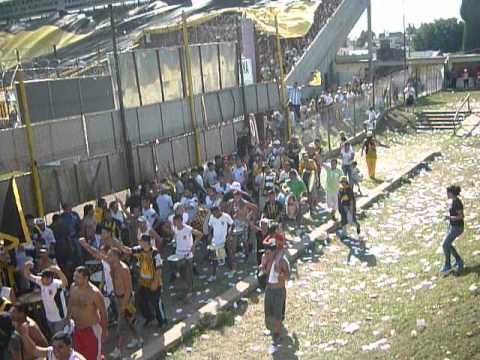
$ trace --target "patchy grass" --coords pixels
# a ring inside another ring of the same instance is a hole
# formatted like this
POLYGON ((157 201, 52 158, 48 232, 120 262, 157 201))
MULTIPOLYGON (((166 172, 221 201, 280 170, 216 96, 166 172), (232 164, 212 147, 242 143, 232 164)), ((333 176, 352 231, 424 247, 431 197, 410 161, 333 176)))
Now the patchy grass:
MULTIPOLYGON (((222 328, 222 332, 213 329, 205 332, 206 337, 195 338, 186 352, 186 347, 178 348, 169 358, 176 359, 327 359, 480 359, 480 334, 478 298, 469 288, 474 284, 480 287, 480 241, 478 221, 480 210, 476 185, 479 181, 480 147, 478 139, 470 139, 465 144, 459 139, 438 137, 438 142, 445 156, 431 165, 431 171, 422 171, 419 176, 364 213, 362 224, 369 253, 375 257, 377 265, 369 267, 357 260, 346 263, 349 250, 338 240, 317 252, 323 253, 306 254, 295 269, 288 290, 286 325, 288 329, 275 353, 269 355, 270 337, 264 336, 263 313, 263 297, 244 299, 242 312, 234 311, 234 326, 222 328), (451 183, 459 183, 463 189, 467 226, 465 232, 455 245, 464 257, 467 269, 458 276, 441 277, 438 272, 444 257, 436 252, 446 230, 446 223, 442 220, 447 208, 444 188, 451 183), (346 333, 342 328, 353 323, 359 328, 352 334, 346 333), (425 320, 426 328, 417 327, 417 320, 425 320), (366 352, 368 344, 373 350, 366 352)), ((427 141, 422 135, 411 140, 427 141)))
POLYGON ((419 111, 432 110, 445 109, 456 110, 457 108, 465 98, 468 93, 472 94, 471 95, 471 105, 474 109, 480 107, 480 91, 472 91, 468 92, 464 91, 444 91, 437 93, 430 96, 419 98, 417 101, 416 111, 419 112, 419 111))

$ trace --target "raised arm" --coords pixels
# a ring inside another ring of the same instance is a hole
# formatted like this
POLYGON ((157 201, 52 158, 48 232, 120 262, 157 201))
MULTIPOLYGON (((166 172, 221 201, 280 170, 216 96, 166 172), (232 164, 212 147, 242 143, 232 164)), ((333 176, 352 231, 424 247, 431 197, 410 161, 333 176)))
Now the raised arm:
POLYGON ((54 265, 52 266, 50 266, 49 269, 51 271, 59 277, 62 283, 62 288, 65 289, 68 287, 68 281, 65 275, 62 270, 58 266, 54 265))
POLYGON ((33 267, 34 266, 32 261, 29 261, 25 263, 24 268, 24 276, 29 280, 38 284, 41 281, 41 277, 39 276, 34 275, 30 272, 33 267))
POLYGON ((106 255, 102 254, 100 251, 89 244, 88 243, 85 238, 80 238, 79 241, 80 244, 90 255, 98 260, 106 260, 106 255))
POLYGON ((132 248, 125 246, 122 242, 117 239, 115 239, 114 242, 114 246, 120 250, 127 255, 131 256, 133 255, 133 251, 132 248))

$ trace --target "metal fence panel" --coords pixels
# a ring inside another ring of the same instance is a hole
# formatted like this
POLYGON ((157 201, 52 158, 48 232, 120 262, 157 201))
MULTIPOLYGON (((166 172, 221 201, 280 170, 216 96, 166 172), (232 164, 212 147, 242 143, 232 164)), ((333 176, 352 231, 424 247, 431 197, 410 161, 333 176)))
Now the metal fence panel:
POLYGON ((236 88, 235 89, 231 88, 232 89, 226 89, 220 92, 219 93, 220 100, 222 112, 224 119, 227 120, 233 119, 243 113, 243 107, 241 101, 240 89, 236 88))
POLYGON ((172 151, 174 155, 174 159, 175 171, 181 171, 190 167, 191 165, 189 155, 188 148, 187 137, 183 137, 181 138, 177 138, 172 141, 172 146, 173 150, 172 151))
MULTIPOLYGON (((148 143, 148 145, 136 147, 136 151, 137 155, 136 159, 134 159, 138 161, 138 169, 139 171, 137 179, 142 183, 151 180, 155 178, 156 173, 155 169, 156 169, 153 156, 152 145, 148 143)), ((137 164, 135 167, 137 168, 137 164)))
POLYGON ((220 53, 220 64, 221 74, 222 88, 226 88, 233 87, 237 86, 237 67, 236 63, 237 59, 236 52, 237 51, 235 43, 219 43, 220 53))
MULTIPOLYGON (((25 82, 25 88, 28 105, 30 111, 31 123, 43 121, 55 118, 55 115, 52 108, 50 93, 47 81, 36 81, 34 82, 25 82)), ((18 95, 18 89, 17 92, 18 95)))
POLYGON ((181 63, 178 48, 162 48, 158 49, 160 61, 160 66, 162 77, 162 81, 164 92, 165 97, 165 101, 170 100, 178 99, 183 97, 183 88, 181 67, 181 63))
POLYGON ((258 112, 257 102, 257 98, 256 85, 254 84, 245 87, 245 99, 247 107, 247 112, 251 113, 255 113, 258 112))
POLYGON ((280 107, 280 101, 278 84, 274 82, 267 84, 268 90, 269 101, 272 108, 272 109, 269 110, 275 109, 279 109, 280 107))
POLYGON ((180 100, 170 101, 160 104, 161 113, 161 117, 163 122, 163 126, 164 136, 167 137, 177 136, 181 134, 185 131, 184 126, 184 113, 181 99, 180 100))
POLYGON ((137 110, 138 119, 140 130, 140 142, 144 142, 159 138, 163 136, 162 121, 160 108, 159 104, 154 104, 146 106, 140 107, 137 110))
POLYGON ((224 156, 225 155, 231 154, 235 152, 236 152, 236 140, 234 136, 233 129, 233 125, 234 124, 230 123, 223 126, 221 128, 222 148, 224 156))
MULTIPOLYGON (((193 88, 193 94, 199 94, 203 92, 202 76, 199 50, 200 46, 196 45, 190 47, 191 63, 192 78, 193 88)), ((187 73, 185 69, 185 74, 187 73)))
POLYGON ((155 149, 158 166, 161 174, 164 174, 170 169, 174 170, 174 166, 172 158, 173 158, 171 143, 168 141, 169 142, 165 142, 158 144, 156 144, 155 149))
POLYGON ((162 101, 161 85, 156 50, 152 49, 142 49, 133 52, 136 60, 136 67, 138 74, 140 92, 143 105, 158 103, 162 101))
POLYGON ((54 152, 54 159, 64 159, 72 157, 78 157, 83 158, 87 156, 85 138, 84 136, 82 119, 79 115, 74 117, 57 121, 51 122, 51 136, 55 140, 53 144, 54 152))
POLYGON ((112 81, 111 76, 97 76, 93 77, 85 77, 76 79, 80 85, 82 113, 90 113, 101 112, 115 108, 112 81))
POLYGON ((222 119, 222 115, 220 110, 220 106, 219 99, 217 95, 217 93, 212 93, 208 94, 204 94, 204 100, 206 112, 206 118, 208 125, 216 124, 220 122, 222 119))
POLYGON ((52 137, 52 127, 56 123, 46 122, 40 123, 32 124, 32 130, 33 138, 35 142, 35 149, 36 153, 37 161, 41 164, 48 161, 52 159, 52 155, 54 152, 54 143, 56 139, 52 137))
POLYGON ((208 160, 213 160, 216 155, 220 155, 222 152, 221 140, 219 130, 219 128, 214 128, 205 132, 206 146, 206 156, 208 160))
POLYGON ((111 176, 111 186, 113 191, 117 192, 126 189, 128 186, 128 177, 126 165, 125 152, 116 152, 118 153, 109 154, 107 158, 110 170, 111 176))
POLYGON ((218 53, 218 46, 215 44, 204 44, 199 47, 201 52, 202 64, 203 77, 204 87, 205 92, 215 91, 220 88, 219 76, 218 53))
MULTIPOLYGON (((19 169, 25 169, 28 165, 19 161, 19 157, 17 155, 18 151, 15 146, 12 128, 7 130, 1 130, 0 133, 0 172, 8 172, 13 171, 19 169)), ((26 149, 23 150, 26 151, 26 149)))
MULTIPOLYGON (((129 109, 126 109, 125 113, 125 117, 127 126, 128 136, 131 143, 135 145, 136 144, 140 143, 140 134, 138 118, 137 109, 139 108, 133 108, 129 109)), ((121 130, 121 124, 119 118, 119 126, 121 130)), ((122 139, 121 143, 123 143, 123 136, 119 139, 122 139)))
POLYGON ((116 149, 116 145, 115 132, 112 125, 112 112, 104 112, 101 113, 85 115, 85 119, 90 155, 97 155, 114 152, 116 149))
POLYGON ((62 118, 80 114, 82 112, 79 85, 77 79, 60 79, 62 80, 49 81, 47 82, 50 93, 51 99, 54 109, 54 118, 62 118))
POLYGON ((257 88, 257 99, 258 107, 257 111, 260 112, 265 112, 269 110, 270 109, 269 102, 267 86, 267 84, 256 84, 257 88))
MULTIPOLYGON (((135 73, 135 65, 133 56, 133 52, 126 52, 119 55, 118 60, 118 64, 120 71, 123 90, 123 98, 124 106, 127 108, 135 107, 140 105, 140 101, 139 97, 137 80, 135 73)), ((113 71, 112 74, 116 74, 113 71)))

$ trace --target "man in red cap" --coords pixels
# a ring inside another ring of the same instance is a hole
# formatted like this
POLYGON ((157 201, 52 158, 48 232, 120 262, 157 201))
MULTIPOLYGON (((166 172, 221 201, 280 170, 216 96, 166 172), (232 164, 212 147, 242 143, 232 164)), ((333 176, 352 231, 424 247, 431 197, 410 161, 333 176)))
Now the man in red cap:
POLYGON ((284 247, 285 240, 283 236, 277 236, 275 239, 275 247, 273 251, 267 251, 262 259, 261 270, 267 275, 267 283, 265 293, 264 311, 266 327, 273 333, 273 339, 276 344, 279 340, 282 327, 282 322, 285 318, 286 298, 286 284, 290 275, 290 266, 285 254, 284 247))

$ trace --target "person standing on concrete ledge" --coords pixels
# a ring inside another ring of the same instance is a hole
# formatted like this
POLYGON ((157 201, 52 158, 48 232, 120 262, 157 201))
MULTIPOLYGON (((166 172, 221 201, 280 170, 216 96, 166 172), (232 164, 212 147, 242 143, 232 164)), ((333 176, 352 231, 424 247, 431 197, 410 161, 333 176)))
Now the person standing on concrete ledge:
POLYGON ((266 252, 262 259, 260 269, 267 275, 267 283, 265 293, 264 311, 265 315, 265 322, 266 326, 272 333, 274 343, 278 343, 280 339, 282 327, 282 323, 285 318, 286 302, 286 284, 290 275, 290 266, 285 254, 284 247, 284 237, 278 236, 275 240, 275 246, 274 250, 266 252))

